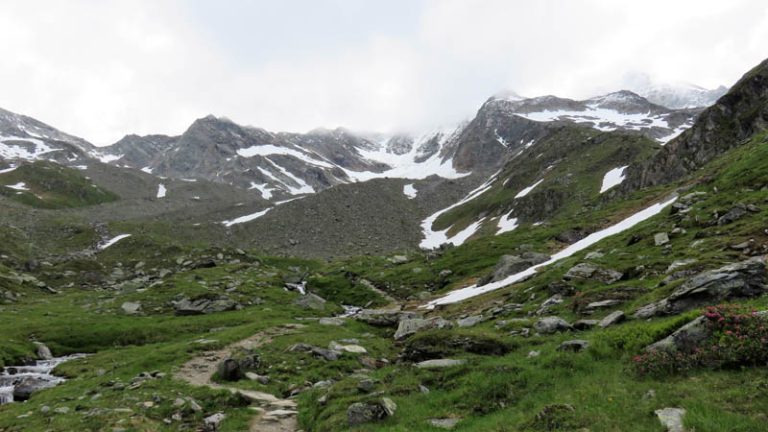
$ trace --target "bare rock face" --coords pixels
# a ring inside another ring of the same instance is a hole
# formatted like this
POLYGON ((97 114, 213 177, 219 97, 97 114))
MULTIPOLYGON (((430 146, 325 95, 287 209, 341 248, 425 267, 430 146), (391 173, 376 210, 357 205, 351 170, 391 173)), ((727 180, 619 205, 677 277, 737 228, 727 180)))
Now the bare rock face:
POLYGON ((700 273, 688 280, 665 299, 642 307, 635 312, 635 318, 646 318, 656 315, 673 314, 694 308, 714 304, 734 298, 750 298, 765 294, 768 290, 766 283, 766 263, 764 257, 755 257, 748 260, 700 273))
POLYGON ((564 277, 565 280, 579 279, 590 279, 600 281, 604 283, 609 284, 616 282, 623 277, 623 273, 610 269, 606 269, 590 263, 580 263, 568 270, 564 277))
POLYGON ((621 186, 622 190, 627 192, 650 186, 668 183, 680 178, 710 161, 725 152, 744 143, 746 139, 758 132, 768 129, 768 60, 765 60, 746 74, 723 96, 712 106, 702 112, 692 127, 660 150, 655 156, 641 165, 627 168, 627 178, 621 186))
POLYGON ((479 286, 502 280, 507 277, 525 270, 535 265, 543 263, 549 260, 550 256, 545 254, 533 252, 525 252, 520 255, 504 255, 500 258, 493 271, 478 282, 479 286))

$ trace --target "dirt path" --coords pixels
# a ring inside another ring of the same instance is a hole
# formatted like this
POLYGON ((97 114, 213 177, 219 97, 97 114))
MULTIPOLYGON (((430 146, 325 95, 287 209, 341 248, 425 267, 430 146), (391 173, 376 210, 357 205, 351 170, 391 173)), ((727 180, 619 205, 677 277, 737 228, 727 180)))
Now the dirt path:
POLYGON ((221 361, 228 357, 230 352, 236 348, 252 349, 270 343, 272 338, 290 333, 302 326, 298 324, 291 324, 283 326, 271 328, 255 334, 220 350, 204 352, 181 366, 174 376, 195 386, 205 386, 215 389, 224 389, 241 395, 250 401, 256 414, 249 428, 249 432, 294 432, 298 430, 296 401, 288 399, 281 399, 271 394, 257 391, 245 390, 215 383, 211 379, 221 361))

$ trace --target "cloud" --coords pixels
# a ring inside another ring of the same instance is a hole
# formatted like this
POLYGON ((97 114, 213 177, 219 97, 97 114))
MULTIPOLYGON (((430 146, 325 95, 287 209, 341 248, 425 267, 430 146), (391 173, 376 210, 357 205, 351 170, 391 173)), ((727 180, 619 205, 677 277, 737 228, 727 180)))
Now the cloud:
POLYGON ((767 56, 764 41, 768 39, 768 8, 759 0, 618 2, 601 0, 567 1, 454 0, 396 1, 371 9, 347 1, 309 2, 293 1, 280 9, 266 2, 216 4, 177 0, 10 1, 0 4, 0 37, 5 43, 0 70, 0 106, 32 116, 99 144, 108 144, 128 133, 180 133, 196 118, 212 113, 271 130, 305 131, 315 127, 344 126, 359 130, 412 130, 459 121, 472 115, 486 97, 506 87, 525 95, 554 94, 580 98, 622 87, 624 78, 641 71, 660 81, 687 81, 710 87, 731 84, 752 66, 767 56))

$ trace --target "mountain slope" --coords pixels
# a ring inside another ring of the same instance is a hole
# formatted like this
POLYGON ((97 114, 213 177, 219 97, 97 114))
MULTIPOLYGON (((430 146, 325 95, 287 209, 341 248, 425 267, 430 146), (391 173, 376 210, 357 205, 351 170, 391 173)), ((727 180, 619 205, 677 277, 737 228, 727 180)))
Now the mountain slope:
POLYGON ((634 190, 644 187, 666 183, 678 179, 700 167, 726 151, 742 144, 747 139, 756 133, 768 128, 768 61, 764 61, 747 73, 714 105, 703 111, 692 127, 657 153, 654 157, 643 164, 630 167, 628 174, 628 180, 623 187, 627 190, 634 190))

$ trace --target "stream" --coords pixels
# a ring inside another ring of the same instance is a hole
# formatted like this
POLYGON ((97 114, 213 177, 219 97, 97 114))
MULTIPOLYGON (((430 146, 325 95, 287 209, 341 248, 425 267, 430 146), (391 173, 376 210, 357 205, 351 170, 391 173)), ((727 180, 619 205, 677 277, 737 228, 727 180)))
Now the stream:
POLYGON ((12 402, 15 400, 26 400, 32 392, 52 387, 66 380, 62 377, 56 376, 52 374, 53 369, 64 362, 85 357, 85 354, 74 354, 68 356, 58 357, 47 360, 39 360, 29 365, 4 367, 0 373, 0 404, 4 404, 12 402))

